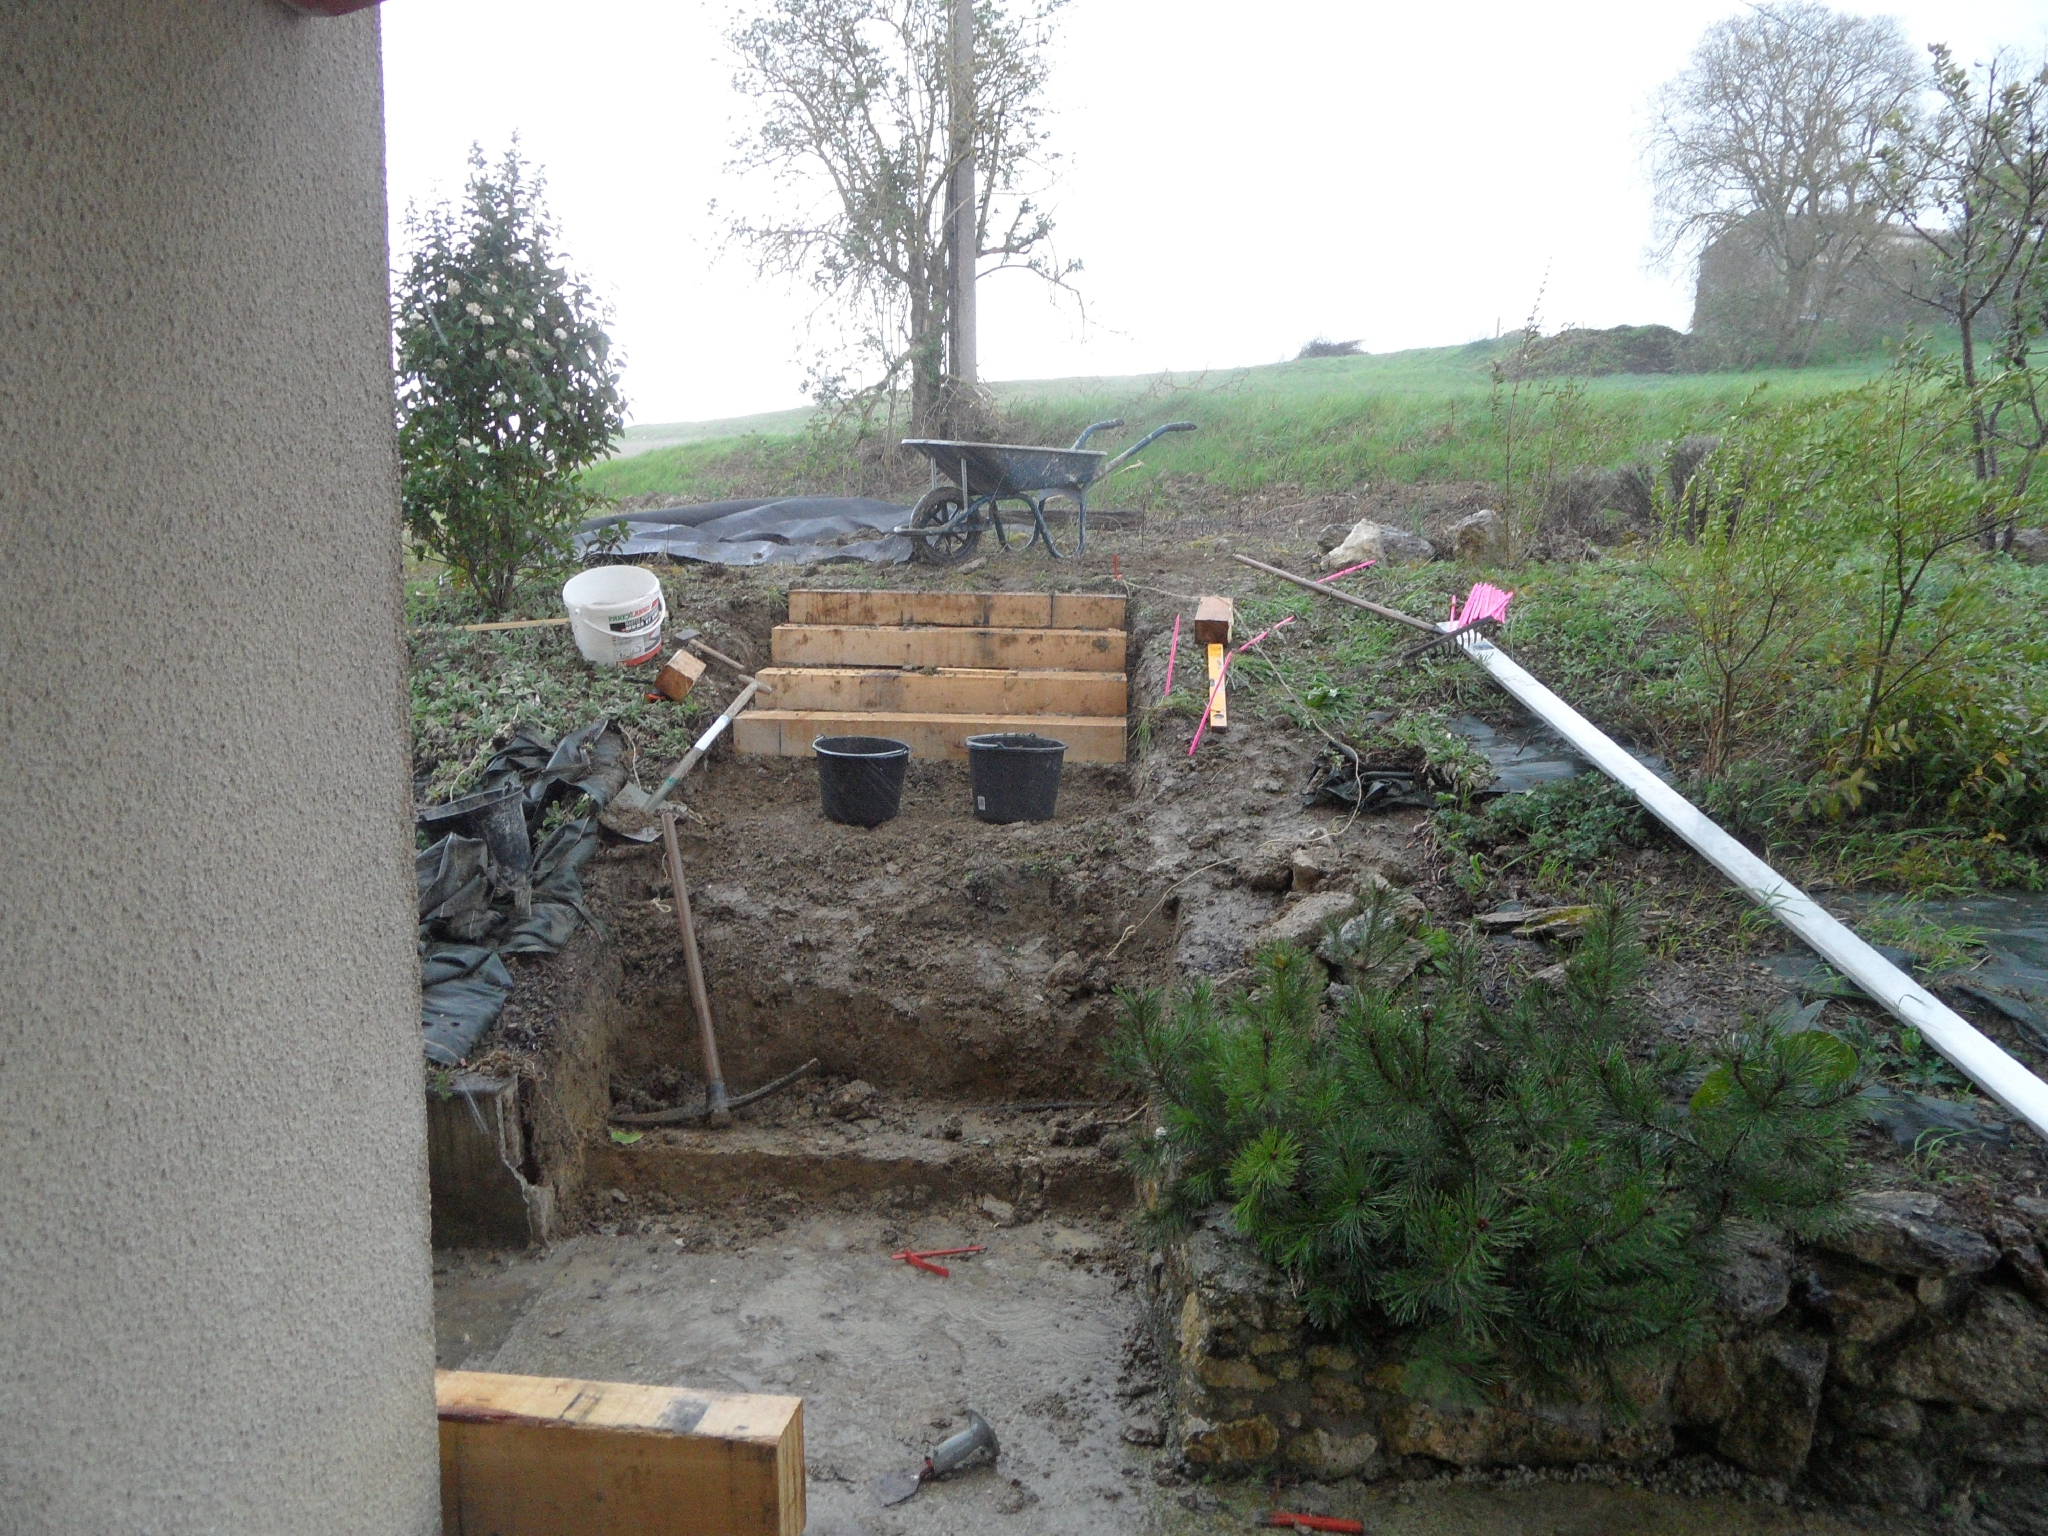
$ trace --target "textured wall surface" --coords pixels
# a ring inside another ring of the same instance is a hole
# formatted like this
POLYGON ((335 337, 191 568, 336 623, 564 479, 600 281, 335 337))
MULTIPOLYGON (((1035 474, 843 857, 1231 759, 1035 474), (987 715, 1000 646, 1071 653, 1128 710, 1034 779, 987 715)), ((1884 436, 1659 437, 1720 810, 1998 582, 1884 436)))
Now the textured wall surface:
POLYGON ((414 970, 394 461, 387 365, 381 95, 376 14, 311 20, 264 0, 0 0, 0 904, 0 1532, 409 1533, 438 1528, 423 1116, 414 970))

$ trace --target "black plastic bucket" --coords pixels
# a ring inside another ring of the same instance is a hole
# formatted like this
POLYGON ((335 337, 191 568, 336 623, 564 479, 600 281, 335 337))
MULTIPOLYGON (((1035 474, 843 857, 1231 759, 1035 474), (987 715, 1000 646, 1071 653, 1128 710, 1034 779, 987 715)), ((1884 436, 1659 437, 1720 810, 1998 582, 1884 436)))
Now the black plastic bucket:
POLYGON ((491 789, 416 811, 417 824, 436 831, 453 829, 466 832, 485 840, 500 882, 515 895, 520 911, 527 911, 531 847, 526 820, 526 789, 516 778, 491 789))
POLYGON ((839 736, 815 738, 812 746, 817 758, 823 815, 837 823, 870 828, 894 818, 898 813, 910 748, 907 744, 894 739, 859 736, 839 736))
POLYGON ((1066 743, 1027 733, 1001 733, 966 737, 976 817, 988 823, 1050 820, 1054 815, 1066 743))

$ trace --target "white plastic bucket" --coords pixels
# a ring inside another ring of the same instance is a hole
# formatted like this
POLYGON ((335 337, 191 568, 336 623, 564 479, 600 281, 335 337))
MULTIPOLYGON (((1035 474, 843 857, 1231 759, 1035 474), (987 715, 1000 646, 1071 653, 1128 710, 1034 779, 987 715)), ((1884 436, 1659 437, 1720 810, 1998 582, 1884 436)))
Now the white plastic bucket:
POLYGON ((657 575, 634 565, 607 565, 586 570, 571 578, 563 587, 563 601, 579 651, 586 660, 597 665, 634 665, 659 653, 667 610, 657 575))

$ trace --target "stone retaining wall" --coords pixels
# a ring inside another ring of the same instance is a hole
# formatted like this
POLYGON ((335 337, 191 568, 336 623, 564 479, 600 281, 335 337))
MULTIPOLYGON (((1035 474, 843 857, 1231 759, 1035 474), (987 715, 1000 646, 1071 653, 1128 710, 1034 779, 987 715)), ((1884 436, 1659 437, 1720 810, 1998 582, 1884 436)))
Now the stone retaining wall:
POLYGON ((2048 1201, 2026 1201, 1988 1224, 1966 1220, 1929 1193, 1901 1191, 1861 1197, 1852 1234, 1818 1247, 1789 1250, 1765 1232, 1740 1232, 1719 1279, 1714 1343, 1677 1366, 1646 1373, 1625 1386, 1632 1412, 1603 1407, 1599 1392, 1567 1404, 1505 1399, 1476 1407, 1444 1407, 1406 1391, 1397 1340, 1373 1344, 1318 1335, 1283 1276, 1262 1261, 1222 1211, 1153 1257, 1152 1295, 1174 1426, 1169 1442, 1194 1469, 1283 1466, 1320 1478, 1420 1475, 1453 1467, 1655 1462, 1682 1450, 1705 1450, 1746 1470, 1858 1504, 1923 1509, 1966 1488, 2014 1531, 2048 1533, 2048 1279, 2039 1245, 2048 1234, 2048 1201))

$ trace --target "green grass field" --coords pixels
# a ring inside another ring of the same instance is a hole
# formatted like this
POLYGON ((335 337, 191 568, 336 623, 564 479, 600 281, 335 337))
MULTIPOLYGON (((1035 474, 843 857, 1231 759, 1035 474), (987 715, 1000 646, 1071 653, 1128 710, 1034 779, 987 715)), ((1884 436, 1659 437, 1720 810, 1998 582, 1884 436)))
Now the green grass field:
MULTIPOLYGON (((1494 398, 1490 367, 1504 342, 1186 374, 1021 381, 991 387, 1018 441, 1065 444, 1089 421, 1121 416, 1133 435, 1170 420, 1193 419, 1202 430, 1165 439, 1146 450, 1143 466, 1118 476, 1110 501, 1140 508, 1155 503, 1169 477, 1242 493, 1285 487, 1313 494, 1375 484, 1491 479, 1500 473, 1507 408, 1494 398)), ((802 491, 885 493, 902 470, 853 449, 843 437, 803 431, 803 413, 787 411, 726 421, 633 428, 629 452, 587 472, 590 488, 615 497, 658 495, 685 501, 802 491)), ((1692 430, 1708 430, 1751 391, 1762 386, 1781 398, 1855 386, 1880 370, 1882 357, 1859 363, 1745 374, 1617 375, 1582 382, 1572 438, 1581 463, 1610 465, 1692 430)), ((1518 408, 1525 413, 1553 408, 1538 392, 1562 380, 1524 382, 1518 408)))

